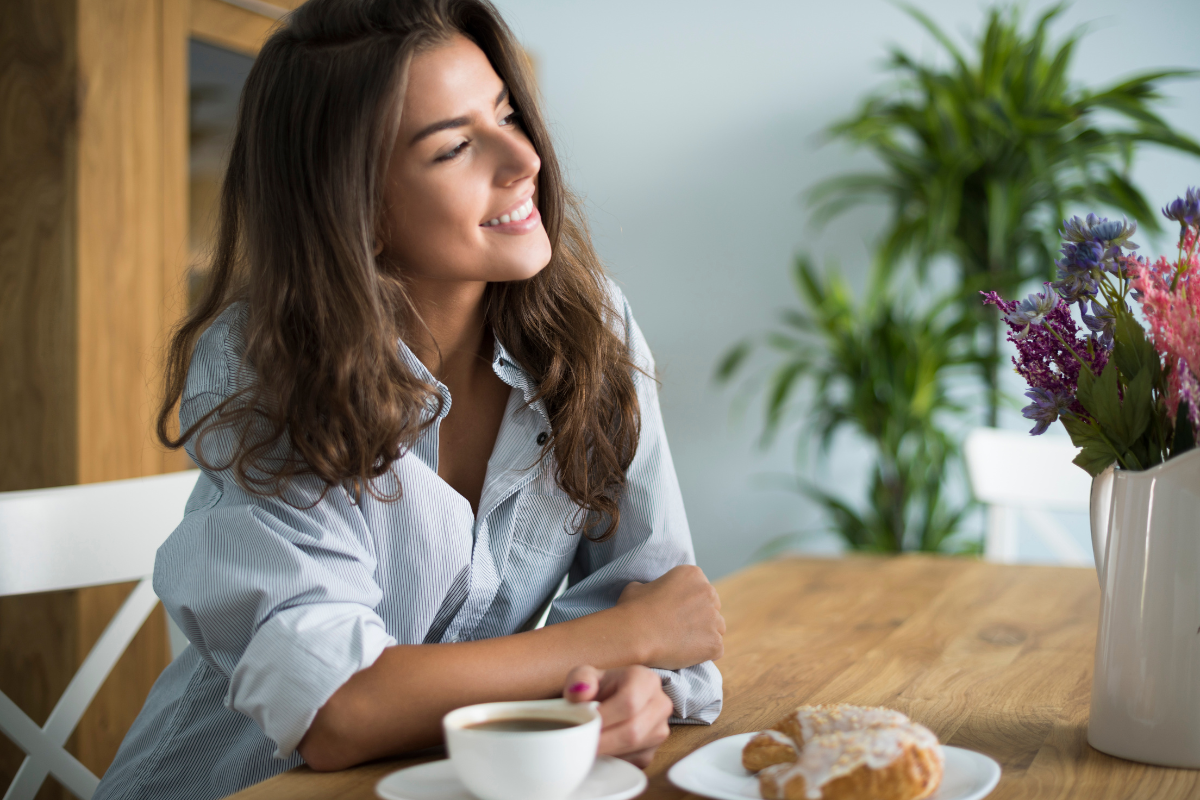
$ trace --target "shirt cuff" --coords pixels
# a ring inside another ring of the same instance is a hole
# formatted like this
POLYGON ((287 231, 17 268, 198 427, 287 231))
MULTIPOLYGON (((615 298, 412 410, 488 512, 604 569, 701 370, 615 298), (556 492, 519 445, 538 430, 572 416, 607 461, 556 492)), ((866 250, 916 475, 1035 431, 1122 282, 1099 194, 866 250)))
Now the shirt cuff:
POLYGON ((669 720, 669 724, 712 724, 721 713, 723 702, 723 688, 722 675, 711 661, 676 671, 653 669, 662 679, 664 693, 672 700, 676 712, 669 720))
POLYGON ((297 606, 278 613, 261 626, 250 642, 232 675, 225 703, 227 707, 250 716, 277 746, 274 757, 281 759, 290 757, 308 729, 320 708, 355 673, 372 665, 386 647, 398 643, 386 632, 382 619, 362 605, 351 603, 323 603, 318 605, 297 606))

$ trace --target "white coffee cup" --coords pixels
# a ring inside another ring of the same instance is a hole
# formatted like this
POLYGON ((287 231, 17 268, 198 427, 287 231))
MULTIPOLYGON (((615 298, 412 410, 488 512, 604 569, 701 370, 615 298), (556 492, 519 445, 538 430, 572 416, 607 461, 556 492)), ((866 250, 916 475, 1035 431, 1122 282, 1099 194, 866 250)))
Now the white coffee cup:
POLYGON ((571 703, 563 699, 488 703, 464 707, 444 715, 443 725, 447 747, 452 765, 465 786, 481 800, 564 800, 586 779, 596 758, 601 726, 598 703, 571 703), (514 718, 521 719, 547 719, 572 723, 570 727, 541 731, 510 731, 490 730, 468 727, 481 723, 514 718))

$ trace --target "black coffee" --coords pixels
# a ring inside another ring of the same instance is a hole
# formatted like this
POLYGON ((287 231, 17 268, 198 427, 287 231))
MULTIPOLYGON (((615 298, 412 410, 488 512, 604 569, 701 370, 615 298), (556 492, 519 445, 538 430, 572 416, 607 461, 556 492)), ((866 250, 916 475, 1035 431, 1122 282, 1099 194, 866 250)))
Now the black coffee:
POLYGON ((465 729, 487 731, 524 732, 532 732, 556 730, 577 726, 578 722, 557 719, 539 718, 506 718, 487 721, 464 726, 465 729))

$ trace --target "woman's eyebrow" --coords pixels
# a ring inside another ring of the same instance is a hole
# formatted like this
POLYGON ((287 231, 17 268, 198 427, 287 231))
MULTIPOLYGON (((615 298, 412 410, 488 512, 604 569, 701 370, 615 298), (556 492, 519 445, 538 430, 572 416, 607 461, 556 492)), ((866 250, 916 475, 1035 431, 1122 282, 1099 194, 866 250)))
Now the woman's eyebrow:
MULTIPOLYGON (((471 122, 471 118, 463 116, 433 123, 419 131, 410 141, 410 147, 427 137, 437 132, 444 130, 466 126, 471 122)), ((506 85, 497 96, 495 100, 495 107, 499 107, 508 97, 508 89, 506 85)))

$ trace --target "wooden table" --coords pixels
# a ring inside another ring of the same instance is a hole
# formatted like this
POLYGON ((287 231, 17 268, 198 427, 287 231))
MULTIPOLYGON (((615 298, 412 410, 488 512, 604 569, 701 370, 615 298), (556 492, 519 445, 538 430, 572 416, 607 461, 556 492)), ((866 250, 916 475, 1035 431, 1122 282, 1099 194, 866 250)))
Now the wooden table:
MULTIPOLYGON (((788 559, 756 565, 718 582, 727 624, 726 655, 719 663, 725 682, 725 709, 714 726, 677 726, 648 769, 647 800, 691 797, 667 782, 666 770, 680 758, 718 737, 765 728, 791 708, 804 703, 844 702, 895 707, 932 729, 944 743, 984 752, 1002 764, 1002 779, 991 798, 1200 798, 1200 772, 1147 766, 1100 754, 1085 743, 1100 590, 1091 569, 999 565, 964 559, 907 556, 898 558, 788 559)), ((321 775, 302 767, 233 795, 239 800, 372 799, 374 784, 386 773, 419 761, 399 759, 321 775)))

